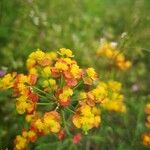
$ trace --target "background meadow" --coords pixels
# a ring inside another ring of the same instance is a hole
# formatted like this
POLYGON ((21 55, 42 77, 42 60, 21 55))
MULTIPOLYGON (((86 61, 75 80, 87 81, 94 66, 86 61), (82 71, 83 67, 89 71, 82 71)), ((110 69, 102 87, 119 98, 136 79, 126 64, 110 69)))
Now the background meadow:
MULTIPOLYGON (((149 149, 150 147, 144 146, 141 141, 141 134, 149 130, 145 126, 145 120, 146 116, 144 110, 146 103, 150 101, 150 94, 149 90, 150 86, 150 33, 150 0, 144 0, 81 0, 42 0, 23 0, 25 1, 15 0, 11 1, 5 0, 0 0, 0 70, 4 70, 7 72, 15 71, 20 72, 26 72, 25 65, 25 61, 30 53, 39 48, 45 51, 55 51, 60 48, 65 47, 74 50, 75 58, 80 66, 85 67, 92 66, 100 75, 100 79, 104 80, 113 79, 119 81, 123 84, 123 93, 125 96, 125 101, 127 108, 127 112, 122 114, 110 112, 102 115, 102 123, 100 128, 92 131, 88 137, 83 138, 81 143, 77 145, 73 145, 70 141, 60 142, 53 136, 44 137, 39 139, 35 144, 30 146, 29 149, 41 150, 56 149, 75 149, 98 150, 140 150, 149 149), (124 53, 128 59, 132 61, 132 67, 127 71, 114 70, 110 73, 102 62, 101 58, 97 58, 96 53, 100 43, 100 38, 105 38, 109 41, 117 42, 120 48, 124 53)), ((18 115, 15 110, 15 100, 10 96, 9 91, 4 91, 0 93, 0 149, 12 149, 13 141, 15 135, 20 133, 23 125, 23 118, 18 115)))

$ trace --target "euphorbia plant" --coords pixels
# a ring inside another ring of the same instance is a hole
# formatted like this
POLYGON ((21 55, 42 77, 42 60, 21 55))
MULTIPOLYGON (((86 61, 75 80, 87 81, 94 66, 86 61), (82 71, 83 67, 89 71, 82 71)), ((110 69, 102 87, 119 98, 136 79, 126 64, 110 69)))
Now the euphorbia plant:
POLYGON ((20 115, 24 114, 27 124, 27 128, 23 129, 21 134, 16 136, 14 143, 14 150, 21 150, 26 149, 28 144, 36 141, 39 137, 44 136, 48 134, 53 133, 57 134, 58 140, 62 140, 65 138, 72 138, 73 143, 77 144, 82 138, 82 136, 87 134, 90 129, 99 127, 101 122, 100 109, 102 107, 111 111, 124 112, 127 110, 123 102, 123 96, 120 92, 121 88, 121 83, 112 80, 105 82, 99 81, 98 75, 93 68, 88 68, 86 69, 80 68, 75 60, 71 50, 69 49, 61 48, 57 53, 51 52, 46 53, 38 49, 38 50, 30 54, 27 60, 27 66, 28 74, 21 74, 15 73, 7 74, 0 79, 0 86, 1 90, 11 88, 13 91, 13 95, 16 99, 16 110, 20 115))

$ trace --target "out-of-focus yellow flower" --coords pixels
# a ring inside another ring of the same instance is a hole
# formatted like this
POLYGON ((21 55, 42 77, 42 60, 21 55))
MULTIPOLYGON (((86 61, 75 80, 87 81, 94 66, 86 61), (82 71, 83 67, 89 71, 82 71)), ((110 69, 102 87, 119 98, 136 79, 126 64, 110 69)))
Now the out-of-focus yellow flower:
POLYGON ((20 135, 16 136, 16 138, 14 142, 15 143, 14 150, 25 150, 27 146, 28 143, 26 138, 25 138, 20 135))
POLYGON ((147 128, 150 128, 150 103, 147 103, 145 107, 145 112, 147 115, 146 121, 145 124, 147 128))
POLYGON ((148 133, 144 133, 142 136, 142 140, 143 144, 147 146, 148 145, 150 145, 150 134, 148 133))
POLYGON ((14 78, 12 74, 7 74, 2 78, 0 78, 0 89, 7 89, 12 87, 14 82, 14 78))
POLYGON ((108 92, 106 83, 102 82, 100 82, 95 89, 92 90, 92 94, 94 95, 95 99, 97 99, 99 101, 103 100, 106 96, 107 98, 108 92))
POLYGON ((26 62, 26 65, 29 70, 36 65, 36 60, 35 60, 32 58, 28 58, 26 62))
POLYGON ((131 61, 126 60, 126 59, 123 53, 117 49, 117 44, 107 42, 106 40, 103 40, 103 42, 101 42, 100 46, 97 51, 97 55, 101 57, 105 57, 111 60, 112 60, 112 61, 115 65, 117 67, 122 70, 126 70, 130 68, 132 65, 131 61))
POLYGON ((39 114, 35 112, 31 114, 26 114, 25 118, 27 122, 29 122, 30 123, 33 119, 37 118, 38 115, 39 114))
POLYGON ((62 47, 58 53, 63 56, 72 57, 74 57, 74 55, 73 55, 71 50, 69 49, 63 48, 62 47))
POLYGON ((86 92, 80 92, 79 95, 79 100, 84 100, 88 97, 87 96, 86 92))
POLYGON ((146 123, 145 124, 147 128, 150 128, 150 115, 148 115, 146 119, 146 123))
POLYGON ((119 112, 126 112, 126 107, 122 101, 108 100, 107 102, 103 104, 103 107, 108 110, 110 111, 119 112))
POLYGON ((146 114, 150 115, 150 103, 147 103, 145 107, 145 110, 146 114))
POLYGON ((97 74, 94 69, 95 68, 89 68, 86 70, 88 77, 89 77, 94 80, 97 78, 97 74))
POLYGON ((116 91, 117 92, 121 90, 121 85, 122 87, 121 83, 116 81, 111 80, 109 81, 108 82, 108 88, 112 90, 112 91, 116 91))
POLYGON ((21 114, 25 113, 28 106, 28 105, 26 101, 27 100, 23 100, 19 99, 16 101, 16 110, 17 110, 19 114, 21 114))
POLYGON ((93 84, 93 80, 94 82, 97 78, 97 74, 94 69, 95 68, 90 68, 86 69, 86 75, 88 76, 83 77, 84 84, 91 85, 93 84))
POLYGON ((28 133, 27 137, 28 141, 33 142, 35 142, 37 138, 37 133, 33 130, 29 130, 28 133))
POLYGON ((33 67, 34 68, 29 69, 29 74, 39 75, 38 74, 38 70, 37 69, 33 67))

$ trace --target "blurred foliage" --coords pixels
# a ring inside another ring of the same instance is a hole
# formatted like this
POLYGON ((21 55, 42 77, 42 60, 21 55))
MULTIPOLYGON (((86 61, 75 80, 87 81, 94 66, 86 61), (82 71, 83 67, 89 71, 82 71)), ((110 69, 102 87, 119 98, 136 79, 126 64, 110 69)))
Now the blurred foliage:
MULTIPOLYGON (((67 149, 69 144, 69 149, 108 149, 115 150, 148 149, 141 145, 140 136, 143 131, 145 131, 144 122, 145 118, 144 113, 144 108, 145 104, 150 98, 149 88, 150 82, 149 76, 150 72, 150 15, 149 17, 150 4, 150 0, 92 0, 82 0, 84 1, 76 0, 47 0, 43 1, 39 0, 23 0, 25 1, 15 0, 11 1, 1 0, 0 3, 0 69, 11 71, 17 70, 18 72, 24 71, 25 61, 28 55, 35 49, 40 48, 45 51, 54 50, 63 47, 72 48, 80 65, 85 66, 93 65, 100 74, 102 79, 108 80, 104 75, 106 71, 100 60, 96 59, 95 52, 99 45, 100 38, 104 37, 111 41, 117 41, 124 52, 133 62, 133 68, 127 73, 118 72, 113 78, 122 82, 124 86, 124 92, 126 96, 126 103, 128 107, 128 111, 125 115, 117 114, 103 115, 104 121, 99 131, 93 131, 92 135, 83 139, 83 145, 76 146, 71 144, 71 141, 67 140, 63 143, 59 143, 54 137, 41 138, 35 145, 31 145, 31 149, 41 150, 52 149, 67 149), (133 91, 132 88, 135 84, 139 87, 139 91, 133 91)), ((2 91, 4 92, 0 92, 0 118, 1 122, 0 127, 0 148, 4 149, 8 148, 12 148, 13 139, 16 134, 20 132, 20 128, 19 124, 23 124, 23 118, 19 119, 14 109, 14 100, 10 97, 10 93, 2 91)), ((107 77, 113 77, 111 75, 107 77)))

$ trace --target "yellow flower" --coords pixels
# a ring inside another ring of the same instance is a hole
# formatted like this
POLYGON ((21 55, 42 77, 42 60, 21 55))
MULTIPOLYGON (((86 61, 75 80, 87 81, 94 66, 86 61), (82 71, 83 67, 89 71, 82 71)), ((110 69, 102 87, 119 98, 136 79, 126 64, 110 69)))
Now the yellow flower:
POLYGON ((65 61, 68 65, 70 65, 75 62, 69 58, 64 58, 61 60, 65 61))
POLYGON ((113 91, 120 91, 121 89, 121 85, 122 87, 121 83, 116 81, 110 80, 108 83, 108 88, 112 90, 113 91))
POLYGON ((87 117, 92 115, 91 108, 89 105, 84 105, 82 106, 80 112, 81 110, 81 115, 87 116, 87 117))
POLYGON ((92 90, 92 93, 95 97, 97 99, 107 96, 107 92, 108 93, 106 89, 103 87, 100 86, 92 90))
POLYGON ((60 117, 58 113, 53 111, 52 112, 48 112, 44 114, 44 118, 43 121, 45 129, 44 130, 45 133, 53 132, 54 133, 58 133, 59 132, 61 128, 60 123, 60 117))
POLYGON ((27 122, 31 122, 35 117, 37 114, 35 113, 31 114, 27 114, 25 117, 25 118, 27 122))
POLYGON ((107 84, 103 82, 100 82, 95 89, 92 90, 91 93, 94 97, 96 103, 103 103, 108 96, 108 93, 107 84))
POLYGON ((87 98, 86 92, 80 92, 79 95, 79 100, 83 100, 87 98))
POLYGON ((132 66, 132 62, 130 61, 126 61, 125 64, 125 69, 127 69, 131 67, 132 66))
POLYGON ((46 66, 50 66, 48 65, 52 64, 52 60, 54 60, 56 56, 54 54, 44 53, 42 50, 38 49, 37 50, 37 51, 31 53, 28 58, 27 61, 27 67, 29 70, 33 67, 38 66, 43 66, 41 67, 46 66))
POLYGON ((19 114, 21 114, 25 113, 28 106, 27 99, 25 96, 22 96, 18 98, 16 102, 16 110, 17 110, 19 114))
POLYGON ((51 73, 50 67, 48 66, 46 67, 44 67, 41 72, 43 77, 48 77, 46 78, 50 77, 51 73))
POLYGON ((26 65, 28 69, 30 69, 35 66, 36 62, 37 61, 31 58, 28 58, 26 62, 26 65))
POLYGON ((53 52, 48 52, 47 54, 46 52, 46 57, 52 60, 55 60, 57 57, 57 53, 53 52))
POLYGON ((71 70, 70 71, 74 78, 76 78, 80 76, 80 71, 82 70, 80 70, 78 65, 75 64, 71 66, 71 70))
POLYGON ((95 68, 89 68, 86 70, 88 77, 89 77, 94 80, 97 78, 97 74, 94 69, 95 68))
POLYGON ((145 109, 146 114, 150 115, 150 102, 146 104, 145 109))
POLYGON ((81 128, 82 124, 81 126, 81 117, 78 115, 74 115, 72 120, 74 125, 75 125, 76 128, 81 128))
POLYGON ((63 91, 59 96, 60 99, 67 99, 71 96, 73 95, 73 90, 72 89, 67 87, 68 88, 64 88, 63 91))
POLYGON ((112 100, 119 101, 123 101, 124 97, 122 94, 116 92, 112 92, 114 93, 111 93, 109 98, 112 100))
POLYGON ((150 128, 150 115, 148 115, 146 119, 146 123, 145 124, 147 128, 150 128))
POLYGON ((98 50, 97 49, 97 54, 98 56, 102 56, 111 60, 112 60, 117 67, 122 70, 126 70, 130 68, 132 64, 130 61, 126 60, 125 56, 124 55, 121 51, 117 49, 116 44, 112 43, 110 43, 105 40, 106 41, 101 42, 101 44, 98 50))
POLYGON ((81 128, 86 134, 87 132, 87 131, 94 127, 98 127, 101 121, 100 115, 100 111, 95 107, 96 106, 92 107, 86 104, 85 104, 81 106, 76 110, 76 112, 73 117, 72 119, 73 123, 77 128, 81 128))
POLYGON ((37 69, 33 67, 34 68, 29 69, 29 74, 39 75, 38 74, 38 70, 37 69))
POLYGON ((2 78, 0 80, 0 89, 7 89, 12 87, 14 82, 14 78, 13 75, 9 74, 7 74, 2 78))
POLYGON ((56 80, 52 79, 47 79, 49 80, 44 80, 43 83, 43 87, 49 87, 47 86, 54 87, 56 84, 56 80))
POLYGON ((43 59, 45 56, 45 54, 42 50, 38 49, 36 49, 38 50, 34 52, 29 55, 29 58, 31 58, 39 61, 43 59))
POLYGON ((110 111, 119 112, 126 112, 126 107, 122 101, 108 100, 110 101, 105 102, 102 106, 106 109, 110 111))
POLYGON ((150 145, 150 134, 148 133, 144 133, 142 136, 142 141, 144 145, 150 145))
POLYGON ((44 129, 44 124, 40 118, 34 121, 34 127, 39 131, 37 132, 42 132, 44 129))
POLYGON ((16 138, 14 142, 15 144, 14 150, 22 150, 26 149, 28 143, 26 138, 25 138, 20 135, 16 136, 16 138))
POLYGON ((35 104, 31 101, 28 100, 27 97, 22 95, 22 97, 21 95, 18 99, 17 97, 16 104, 16 110, 17 110, 19 114, 21 114, 26 113, 24 112, 31 113, 35 108, 35 104))
POLYGON ((74 57, 74 55, 73 55, 71 50, 69 49, 63 48, 62 47, 58 53, 63 56, 72 57, 74 57))
POLYGON ((67 64, 60 62, 56 62, 55 67, 56 69, 65 71, 69 69, 68 68, 67 64))

